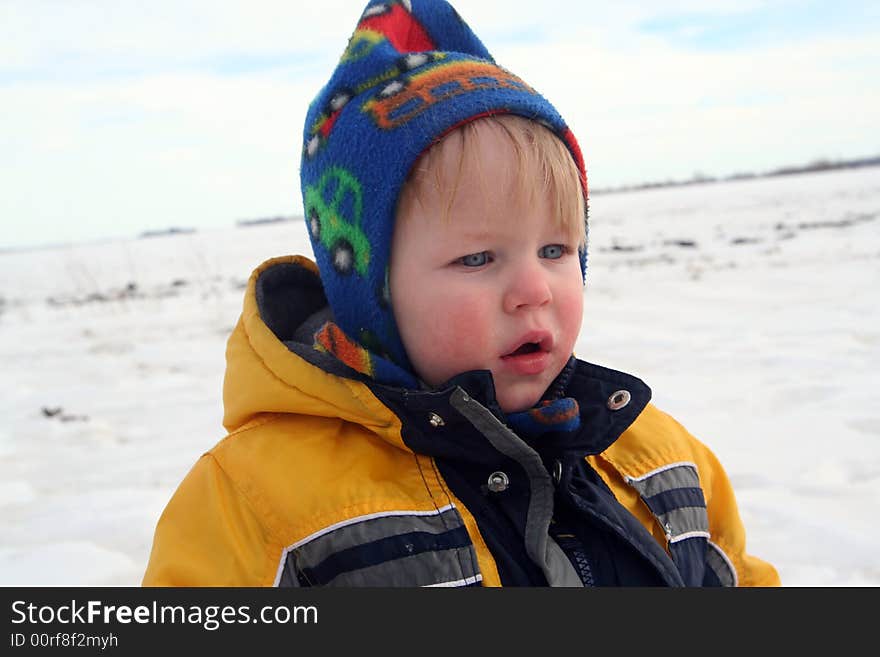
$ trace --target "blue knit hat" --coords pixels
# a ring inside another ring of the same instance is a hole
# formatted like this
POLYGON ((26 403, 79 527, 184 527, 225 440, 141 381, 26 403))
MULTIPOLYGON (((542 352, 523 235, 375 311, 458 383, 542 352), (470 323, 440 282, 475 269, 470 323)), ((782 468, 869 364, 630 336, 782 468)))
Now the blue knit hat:
MULTIPOLYGON (((552 105, 521 79, 496 64, 486 48, 449 4, 443 0, 373 0, 367 5, 333 75, 309 107, 304 128, 301 180, 306 222, 328 301, 341 332, 368 354, 410 372, 410 366, 392 314, 388 278, 389 258, 398 197, 411 169, 421 154, 457 126, 487 115, 510 113, 534 120, 550 128, 568 147, 580 174, 586 199, 586 175, 578 142, 552 105)), ((385 366, 385 372, 368 372, 379 380, 396 378, 385 366)), ((585 273, 586 249, 581 252, 581 266, 585 273)), ((325 345, 334 337, 324 330, 325 345)))

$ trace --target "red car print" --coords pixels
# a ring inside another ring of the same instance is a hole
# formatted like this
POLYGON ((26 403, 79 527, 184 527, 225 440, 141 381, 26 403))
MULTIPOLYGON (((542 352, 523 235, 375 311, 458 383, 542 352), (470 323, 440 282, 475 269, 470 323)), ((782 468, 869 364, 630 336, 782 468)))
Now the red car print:
POLYGON ((400 53, 436 50, 436 46, 422 25, 411 15, 411 3, 407 0, 400 0, 374 5, 366 9, 357 28, 375 31, 383 34, 400 53))

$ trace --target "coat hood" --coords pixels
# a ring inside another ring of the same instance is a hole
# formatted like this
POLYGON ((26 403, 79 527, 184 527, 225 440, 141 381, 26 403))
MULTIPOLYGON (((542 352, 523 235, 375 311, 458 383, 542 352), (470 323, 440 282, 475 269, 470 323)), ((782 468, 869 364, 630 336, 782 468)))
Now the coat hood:
POLYGON ((315 349, 313 345, 313 332, 327 319, 331 318, 316 264, 304 256, 285 256, 267 260, 252 273, 247 284, 241 316, 228 341, 226 352, 227 367, 223 385, 224 427, 232 433, 254 422, 266 419, 267 414, 290 413, 354 422, 401 446, 400 422, 389 409, 379 402, 357 375, 334 358, 315 349))

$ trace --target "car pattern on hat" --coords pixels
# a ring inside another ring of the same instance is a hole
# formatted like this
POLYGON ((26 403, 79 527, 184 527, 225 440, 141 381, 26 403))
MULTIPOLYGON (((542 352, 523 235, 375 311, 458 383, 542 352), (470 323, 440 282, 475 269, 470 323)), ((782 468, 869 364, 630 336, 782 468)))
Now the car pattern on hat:
POLYGON ((404 124, 435 104, 466 93, 489 89, 506 88, 535 93, 533 89, 519 78, 492 63, 475 60, 465 60, 440 64, 406 77, 394 80, 381 89, 378 94, 363 105, 363 110, 370 112, 377 124, 384 129, 392 129, 404 124))
POLYGON ((370 242, 360 225, 363 206, 362 187, 354 175, 342 168, 334 166, 324 172, 317 185, 307 187, 305 193, 308 228, 313 238, 329 250, 334 269, 345 276, 355 270, 362 276, 367 277, 370 255, 370 242))
POLYGON ((408 53, 400 57, 394 66, 387 69, 382 73, 363 81, 352 88, 344 87, 337 90, 331 95, 324 110, 317 118, 312 125, 309 132, 310 136, 304 147, 304 154, 310 158, 314 157, 329 138, 339 114, 352 98, 365 92, 372 88, 384 83, 388 85, 389 81, 396 80, 405 73, 415 71, 434 62, 445 61, 446 53, 408 53))
POLYGON ((314 157, 329 137, 339 113, 352 97, 415 68, 438 58, 425 51, 435 51, 436 46, 421 23, 413 15, 410 0, 397 0, 367 6, 340 60, 340 65, 349 64, 363 59, 369 55, 377 45, 386 41, 398 52, 404 55, 394 67, 357 85, 354 89, 343 88, 333 91, 327 106, 311 127, 310 136, 304 147, 304 154, 308 157, 314 157))
POLYGON ((357 29, 366 29, 384 34, 399 53, 418 52, 436 50, 436 46, 423 25, 413 16, 411 3, 407 0, 401 0, 370 5, 364 12, 357 29))

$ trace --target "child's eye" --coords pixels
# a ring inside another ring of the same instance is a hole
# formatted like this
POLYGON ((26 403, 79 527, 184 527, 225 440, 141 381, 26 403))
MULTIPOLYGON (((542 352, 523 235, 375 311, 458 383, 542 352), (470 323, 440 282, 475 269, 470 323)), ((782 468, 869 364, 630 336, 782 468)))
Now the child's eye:
POLYGON ((565 246, 560 244, 552 244, 541 247, 539 251, 539 257, 550 259, 559 259, 565 254, 567 250, 565 246))
POLYGON ((469 254, 458 259, 458 262, 466 267, 479 267, 489 263, 489 254, 485 251, 477 253, 469 254))

